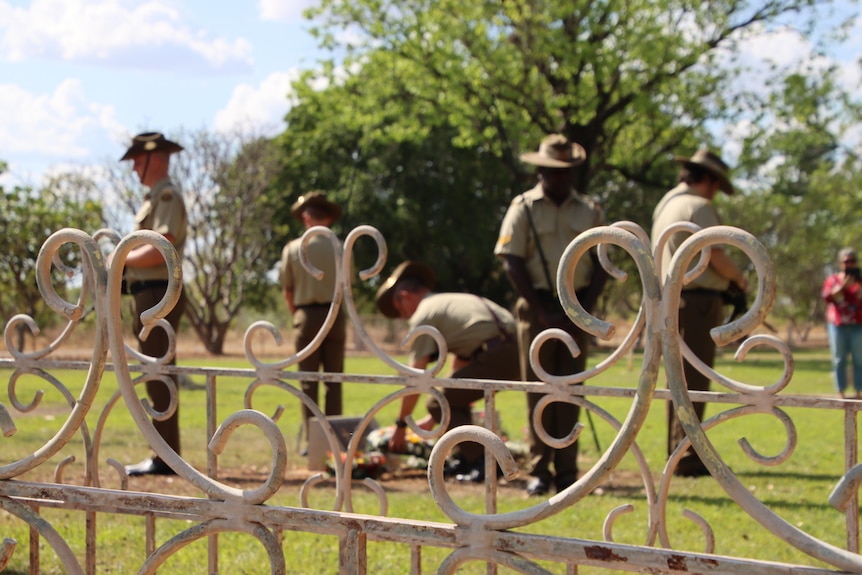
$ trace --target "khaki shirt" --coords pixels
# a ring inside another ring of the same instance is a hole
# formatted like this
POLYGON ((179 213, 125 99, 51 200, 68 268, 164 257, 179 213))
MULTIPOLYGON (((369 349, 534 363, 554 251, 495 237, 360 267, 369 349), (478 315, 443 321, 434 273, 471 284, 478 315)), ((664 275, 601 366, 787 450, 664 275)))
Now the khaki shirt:
MULTIPOLYGON (((422 325, 432 326, 439 330, 447 344, 449 352, 464 357, 470 357, 484 342, 502 334, 494 314, 508 334, 515 334, 516 324, 511 313, 492 301, 473 294, 463 293, 429 293, 421 301, 409 321, 409 328, 413 329, 422 325)), ((439 351, 433 338, 422 336, 413 341, 409 357, 411 362, 418 358, 436 355, 439 351)))
MULTIPOLYGON (((656 207, 653 216, 653 224, 651 236, 652 247, 654 252, 661 233, 669 226, 677 222, 691 222, 703 228, 720 225, 721 221, 712 201, 693 192, 686 183, 681 183, 666 194, 656 207)), ((722 291, 727 289, 730 282, 715 271, 712 267, 708 267, 702 274, 686 285, 684 289, 692 289, 696 288, 722 291)), ((691 234, 687 232, 679 232, 672 235, 663 247, 661 277, 666 278, 672 257, 679 247, 691 234)), ((696 258, 690 267, 697 264, 696 258)))
POLYGON ((293 292, 293 301, 296 306, 301 306, 315 304, 328 304, 333 300, 336 283, 336 256, 329 238, 323 235, 315 235, 309 241, 307 247, 307 253, 309 261, 324 274, 322 280, 317 280, 306 271, 300 260, 301 237, 293 240, 285 246, 282 253, 280 271, 280 280, 284 289, 293 292))
MULTIPOLYGON (((548 283, 539 252, 536 248, 535 237, 528 218, 527 208, 531 214, 547 264, 551 282, 555 282, 559 262, 566 248, 575 237, 591 228, 601 225, 603 221, 603 214, 597 203, 573 190, 569 197, 559 206, 545 196, 539 183, 535 188, 516 197, 511 203, 503 220, 494 252, 497 256, 512 255, 524 258, 529 276, 535 289, 548 290, 556 293, 555 286, 548 283)), ((593 262, 591 258, 583 257, 575 270, 574 289, 580 289, 589 285, 593 270, 593 262)))
MULTIPOLYGON (((146 196, 143 204, 135 217, 135 230, 150 230, 173 237, 172 242, 180 261, 183 262, 184 247, 187 231, 187 215, 182 195, 179 189, 168 177, 154 185, 146 196)), ((125 281, 132 282, 154 280, 167 280, 169 276, 166 265, 146 268, 140 267, 127 267, 124 273, 125 281)))

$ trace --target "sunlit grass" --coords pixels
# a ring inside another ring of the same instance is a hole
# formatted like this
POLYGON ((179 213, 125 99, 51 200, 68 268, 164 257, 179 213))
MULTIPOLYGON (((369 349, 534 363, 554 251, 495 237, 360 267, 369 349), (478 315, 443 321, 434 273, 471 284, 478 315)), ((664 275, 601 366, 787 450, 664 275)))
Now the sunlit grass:
MULTIPOLYGON (((746 488, 787 522, 833 545, 844 547, 845 516, 828 505, 827 498, 844 470, 842 411, 788 408, 799 438, 792 458, 777 467, 766 467, 748 459, 736 442, 745 436, 763 456, 776 456, 785 446, 787 435, 782 424, 772 415, 745 416, 725 423, 710 431, 709 438, 746 488)), ((699 527, 681 515, 688 508, 703 517, 714 528, 717 554, 814 565, 819 563, 773 536, 741 510, 711 478, 673 479, 667 504, 669 544, 676 549, 703 552, 706 540, 699 527)), ((600 491, 561 513, 523 528, 524 532, 602 540, 602 525, 611 509, 630 503, 635 510, 617 519, 612 533, 616 542, 638 545, 646 543, 649 516, 644 488, 634 457, 628 454, 600 491)), ((61 426, 68 409, 60 395, 35 375, 24 375, 15 385, 17 400, 29 404, 38 388, 46 391, 41 406, 31 414, 13 413, 19 432, 2 440, 0 464, 16 460, 36 450, 61 426)), ((143 518, 99 514, 97 542, 100 574, 134 572, 144 560, 143 518)), ((336 573, 338 538, 294 532, 283 533, 289 573, 336 573)), ((246 427, 238 432, 219 459, 219 472, 226 482, 236 475, 265 476, 270 462, 270 448, 259 432, 246 427)), ((109 415, 99 457, 102 462, 109 456, 128 464, 150 452, 121 401, 109 415)), ((203 390, 181 390, 181 421, 184 458, 200 469, 206 468, 206 404, 203 390)), ((383 482, 388 494, 389 515, 449 523, 421 482, 412 482, 407 490, 397 479, 383 482)), ((287 441, 290 469, 301 470, 306 461, 298 455, 299 405, 287 392, 269 386, 255 393, 253 407, 271 415, 282 404, 286 411, 278 424, 287 441)), ((245 534, 220 535, 220 571, 226 573, 268 573, 268 560, 260 543, 245 534)), ((796 351, 796 373, 785 395, 833 396, 828 355, 823 351, 796 351)), ((721 373, 752 385, 768 385, 781 374, 777 355, 761 351, 740 364, 725 354, 718 360, 721 373)), ((665 403, 656 400, 637 439, 656 479, 665 463, 665 403)), ((410 569, 410 548, 405 545, 369 542, 368 573, 402 573, 410 569)), ((495 398, 505 432, 515 441, 526 440, 526 401, 521 392, 502 392, 495 398)), ((582 415, 581 470, 589 468, 599 456, 595 443, 606 450, 616 432, 594 414, 589 419, 582 415)), ((345 414, 360 416, 397 387, 377 384, 349 384, 345 386, 345 414)), ((80 559, 84 554, 84 516, 77 512, 46 508, 42 513, 68 541, 80 559)), ((28 532, 24 523, 0 511, 0 537, 14 537, 20 544, 6 572, 26 573, 28 532)), ((219 376, 217 421, 243 407, 247 378, 219 376)), ((170 559, 163 572, 206 573, 207 557, 205 540, 186 547, 170 559)), ((630 369, 626 360, 588 384, 633 388, 636 384, 639 366, 637 355, 630 369)), ((73 453, 78 458, 67 473, 71 478, 82 470, 83 448, 77 440, 46 464, 20 479, 48 481, 59 458, 73 453)), ((538 501, 526 499, 518 481, 515 487, 500 486, 498 512, 520 510, 538 501)), ((374 357, 349 357, 346 373, 392 375, 392 370, 374 357)), ((114 374, 106 373, 89 421, 91 433, 99 413, 117 388, 114 374)), ((458 490, 458 503, 470 511, 483 512, 484 488, 477 486, 458 490)), ((289 481, 269 504, 298 507, 300 481, 289 481)), ((369 490, 354 490, 354 508, 357 513, 377 514, 378 500, 369 490)), ((632 400, 615 398, 592 398, 595 403, 621 420, 632 400)), ((186 521, 158 520, 156 539, 160 542, 190 526, 186 521)), ((449 550, 428 548, 422 550, 423 572, 433 572, 449 550)), ((335 500, 330 489, 313 489, 310 504, 315 509, 332 509, 335 500)), ((75 370, 51 373, 77 394, 85 375, 75 370)), ((52 550, 43 544, 42 573, 62 573, 52 550)), ((209 359, 205 365, 223 368, 248 368, 243 358, 209 359)), ((397 412, 397 402, 386 406, 376 418, 381 425, 390 424, 397 412)), ((102 465, 103 487, 119 487, 109 468, 102 465)), ((458 573, 485 573, 484 566, 472 564, 458 573)), ((164 494, 179 488, 178 480, 161 484, 164 494)), ((707 417, 732 405, 710 405, 707 417)), ((566 573, 564 566, 542 564, 552 572, 566 573)), ((593 568, 581 567, 578 574, 606 572, 593 568)), ((0 401, 10 407, 7 390, 0 401)), ((202 365, 199 361, 184 360, 184 365, 202 365)), ((9 371, 0 374, 8 382, 9 371)))

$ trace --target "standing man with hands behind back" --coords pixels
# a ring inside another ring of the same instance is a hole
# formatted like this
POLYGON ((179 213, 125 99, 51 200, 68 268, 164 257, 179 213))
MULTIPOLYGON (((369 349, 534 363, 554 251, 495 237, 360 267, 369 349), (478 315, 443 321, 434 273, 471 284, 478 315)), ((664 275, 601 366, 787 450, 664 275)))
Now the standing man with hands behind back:
MULTIPOLYGON (((691 158, 675 157, 681 165, 677 186, 668 192, 654 209, 651 239, 654 251, 659 238, 666 228, 677 222, 692 222, 702 228, 720 225, 721 221, 713 201, 719 190, 730 196, 735 191, 728 178, 729 168, 718 155, 701 148, 691 158)), ((709 266, 691 282, 683 287, 679 315, 679 330, 683 340, 697 357, 711 368, 714 364, 716 345, 709 334, 712 329, 723 323, 724 317, 722 293, 733 283, 744 292, 747 288, 747 281, 741 270, 721 247, 712 245, 709 266)), ((696 477, 710 473, 690 446, 675 470, 675 475, 696 477)), ((670 456, 685 436, 685 432, 678 419, 672 402, 667 402, 668 433, 667 451, 670 456)), ((661 276, 666 278, 673 255, 691 233, 682 231, 672 235, 663 247, 661 276)), ((685 360, 684 373, 688 390, 709 391, 710 380, 685 360)), ((699 420, 703 420, 705 406, 704 402, 693 402, 699 420)))
MULTIPOLYGON (((336 256, 329 238, 316 234, 307 244, 307 255, 310 263, 323 272, 323 276, 319 281, 306 271, 300 260, 301 237, 293 240, 284 247, 281 260, 280 275, 285 301, 292 315, 295 332, 295 348, 297 352, 310 344, 323 325, 330 308, 336 285, 336 256)), ((319 347, 299 364, 299 370, 316 372, 322 367, 326 373, 343 373, 344 363, 346 337, 346 322, 344 312, 340 310, 335 323, 319 347)), ((326 194, 320 191, 311 191, 300 197, 291 208, 293 216, 303 224, 305 230, 315 226, 330 227, 343 216, 341 207, 327 199, 326 194)), ((325 382, 325 401, 324 412, 326 416, 337 416, 342 414, 342 382, 325 382)), ((319 381, 302 381, 303 392, 319 405, 319 381)), ((307 407, 302 406, 303 435, 308 439, 308 426, 312 413, 307 407)))
MULTIPOLYGON (((590 337, 574 325, 564 312, 557 296, 556 276, 560 258, 570 242, 581 233, 603 223, 601 208, 592 200, 573 189, 575 167, 586 161, 586 153, 582 147, 559 134, 552 134, 542 141, 538 152, 523 154, 520 160, 537 167, 539 182, 534 188, 516 197, 511 203, 504 218, 494 253, 503 259, 505 271, 519 296, 515 309, 518 325, 518 337, 522 381, 539 381, 529 361, 529 345, 541 331, 552 327, 564 329, 572 335, 581 351, 575 358, 561 341, 548 341, 541 348, 539 364, 552 375, 571 375, 585 370, 590 337)), ((553 482, 558 493, 577 480, 577 443, 556 450, 540 441, 533 424, 533 414, 544 393, 527 392, 530 431, 531 477, 527 485, 527 495, 545 495, 553 482)), ((578 300, 588 312, 592 310, 608 276, 592 256, 579 261, 573 280, 578 300)), ((578 422, 579 406, 566 402, 554 402, 545 408, 542 418, 542 426, 553 437, 566 437, 578 422)))
MULTIPOLYGON (((177 252, 179 261, 182 262, 186 236, 187 216, 183 199, 179 189, 169 178, 170 155, 183 150, 182 146, 165 138, 160 132, 149 132, 136 135, 120 161, 131 160, 141 183, 149 188, 144 203, 135 217, 135 230, 151 230, 163 234, 173 245, 177 252)), ((141 313, 155 306, 162 298, 167 288, 169 272, 160 251, 147 243, 132 250, 125 261, 124 278, 127 291, 134 299, 134 331, 137 337, 143 327, 140 318, 141 313)), ((176 453, 180 454, 179 406, 166 421, 153 420, 153 425, 165 441, 176 453)), ((169 345, 168 333, 156 326, 145 340, 139 339, 140 351, 147 355, 160 358, 167 352, 169 345)), ((146 475, 171 475, 175 472, 160 458, 154 456, 137 464, 126 466, 126 473, 131 476, 146 475)), ((170 391, 161 381, 146 381, 146 388, 155 410, 162 412, 170 406, 170 391)), ((182 296, 166 318, 176 334, 186 303, 182 296)), ((178 392, 179 384, 177 376, 171 376, 178 392)), ((170 365, 176 365, 176 356, 169 360, 170 365)))

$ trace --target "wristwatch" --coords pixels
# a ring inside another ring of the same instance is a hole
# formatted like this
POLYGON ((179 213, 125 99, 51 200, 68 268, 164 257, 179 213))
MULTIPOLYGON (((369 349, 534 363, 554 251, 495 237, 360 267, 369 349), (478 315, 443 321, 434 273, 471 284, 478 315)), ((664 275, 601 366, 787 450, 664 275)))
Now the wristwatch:
POLYGON ((402 418, 398 418, 395 420, 395 424, 397 428, 404 428, 408 427, 407 421, 402 418))

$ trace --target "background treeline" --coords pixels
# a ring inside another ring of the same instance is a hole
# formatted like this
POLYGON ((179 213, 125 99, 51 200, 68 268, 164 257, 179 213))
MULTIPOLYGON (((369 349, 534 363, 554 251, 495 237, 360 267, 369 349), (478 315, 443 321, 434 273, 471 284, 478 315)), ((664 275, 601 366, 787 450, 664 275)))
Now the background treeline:
MULTIPOLYGON (((835 19, 832 3, 801 0, 691 2, 671 0, 624 1, 516 0, 465 3, 445 0, 326 0, 309 12, 311 29, 333 56, 295 82, 284 132, 272 138, 245 132, 226 134, 204 130, 171 134, 187 146, 172 168, 190 203, 191 230, 185 269, 190 322, 209 350, 219 354, 227 331, 242 309, 271 310, 280 304, 272 272, 284 243, 302 232, 288 210, 299 194, 318 188, 344 206, 345 216, 335 227, 341 237, 360 224, 372 224, 382 232, 389 247, 388 271, 404 258, 424 259, 437 269, 440 290, 476 292, 506 304, 513 293, 492 251, 503 214, 511 198, 534 184, 536 178, 517 156, 536 147, 545 133, 562 132, 585 147, 588 159, 579 170, 577 187, 602 203, 609 222, 631 220, 649 230, 652 208, 677 177, 673 155, 688 155, 703 145, 718 151, 734 166, 733 179, 741 193, 718 199, 726 222, 749 230, 766 244, 779 269, 779 300, 771 318, 787 326, 791 337, 803 337, 822 317, 818 295, 821 282, 839 247, 860 244, 859 209, 862 174, 859 133, 860 110, 849 75, 818 54, 841 49, 848 23, 835 19), (757 37, 807 43, 815 56, 791 65, 772 64, 771 55, 750 50, 757 37)), ((140 203, 141 190, 124 166, 105 165, 97 177, 71 174, 45 187, 77 190, 63 225, 74 225, 73 212, 98 213, 105 225, 129 232, 129 212, 140 203), (91 197, 103 199, 96 211, 91 197)), ((34 261, 36 251, 13 239, 11 249, 0 254, 0 314, 26 310, 7 286, 33 285, 6 258, 34 261)), ((636 276, 624 284, 610 284, 600 304, 605 314, 625 315, 637 309, 640 287, 636 276)), ((31 229, 14 224, 20 213, 6 208, 10 197, 49 203, 59 201, 44 190, 3 190, 6 229, 31 229)), ((370 312, 375 283, 354 280, 357 303, 370 312)), ((378 253, 370 239, 357 244, 357 269, 371 265, 378 253)), ((42 226, 46 236, 54 227, 49 221, 42 226)))

